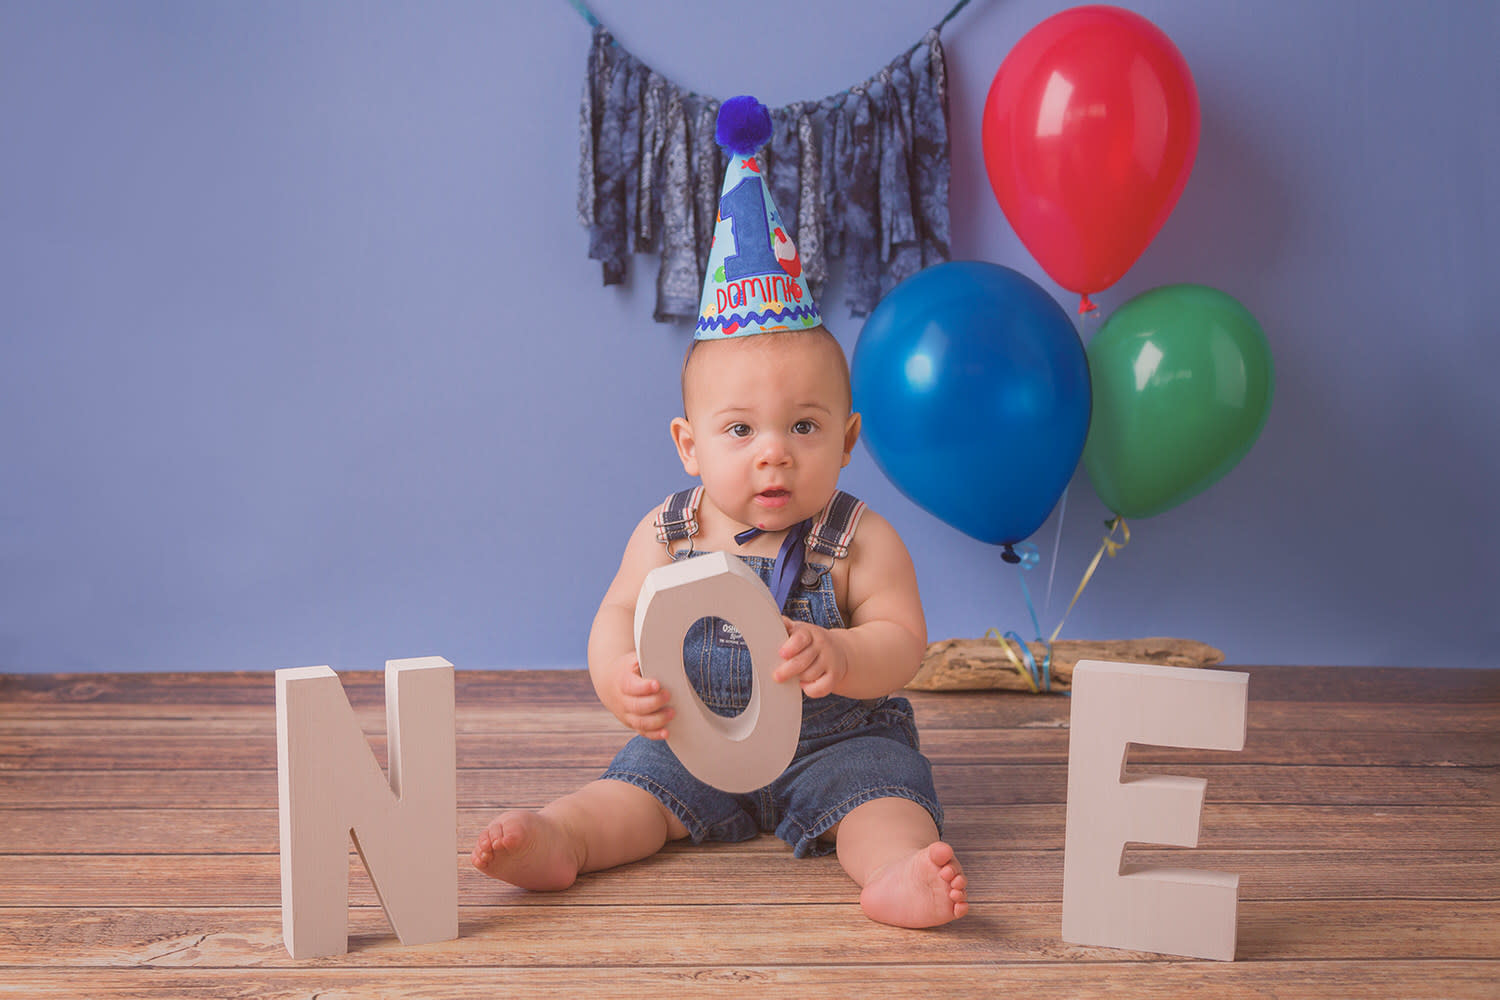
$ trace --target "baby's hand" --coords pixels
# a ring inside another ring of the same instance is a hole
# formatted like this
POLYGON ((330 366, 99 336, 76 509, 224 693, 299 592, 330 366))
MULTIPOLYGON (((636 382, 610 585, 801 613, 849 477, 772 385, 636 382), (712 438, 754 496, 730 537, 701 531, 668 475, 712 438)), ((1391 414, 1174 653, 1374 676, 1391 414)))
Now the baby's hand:
POLYGON ((624 654, 617 662, 615 673, 619 680, 618 686, 621 696, 621 709, 615 714, 625 725, 650 739, 665 740, 668 734, 665 726, 675 713, 668 705, 669 695, 655 678, 645 678, 641 675, 636 651, 624 654))
POLYGON ((828 629, 783 617, 790 636, 778 651, 785 662, 772 674, 776 683, 797 677, 804 693, 811 698, 822 697, 832 693, 848 674, 848 663, 843 649, 828 629))

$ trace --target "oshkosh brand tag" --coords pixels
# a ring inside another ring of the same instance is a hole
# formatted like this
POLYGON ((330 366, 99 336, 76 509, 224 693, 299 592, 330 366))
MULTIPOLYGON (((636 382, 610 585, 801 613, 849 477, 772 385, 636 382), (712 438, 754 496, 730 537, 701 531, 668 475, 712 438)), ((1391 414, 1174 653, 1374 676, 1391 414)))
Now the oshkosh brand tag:
POLYGON ((722 619, 716 619, 716 625, 714 635, 714 643, 721 648, 730 648, 743 650, 747 649, 747 645, 740 631, 731 623, 722 619))

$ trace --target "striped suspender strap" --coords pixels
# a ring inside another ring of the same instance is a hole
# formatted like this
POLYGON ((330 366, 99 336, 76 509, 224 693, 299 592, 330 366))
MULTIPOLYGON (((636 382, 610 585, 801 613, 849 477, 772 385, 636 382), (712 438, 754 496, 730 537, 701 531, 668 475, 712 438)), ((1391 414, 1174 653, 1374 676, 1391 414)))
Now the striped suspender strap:
POLYGON ((850 552, 848 547, 866 507, 864 502, 843 491, 836 491, 832 499, 814 524, 807 537, 807 547, 811 550, 835 559, 846 558, 850 552))
MULTIPOLYGON (((806 538, 806 549, 837 560, 849 556, 849 546, 866 507, 864 502, 843 491, 836 491, 829 503, 814 522, 806 538)), ((697 516, 704 489, 700 486, 669 495, 664 501, 654 522, 657 540, 670 548, 674 542, 690 539, 700 531, 697 516)), ((809 558, 803 568, 801 578, 804 586, 814 586, 819 576, 831 567, 831 563, 821 564, 809 558)))
POLYGON ((699 532, 699 525, 696 518, 704 487, 699 486, 669 495, 663 503, 654 524, 658 541, 670 547, 673 542, 691 538, 699 532))

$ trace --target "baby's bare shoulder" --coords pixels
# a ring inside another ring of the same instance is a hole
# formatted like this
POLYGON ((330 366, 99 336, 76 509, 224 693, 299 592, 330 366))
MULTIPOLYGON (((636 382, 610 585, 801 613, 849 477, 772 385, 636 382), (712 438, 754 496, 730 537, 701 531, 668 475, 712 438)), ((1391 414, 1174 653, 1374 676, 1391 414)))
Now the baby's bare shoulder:
POLYGON ((916 600, 916 574, 909 552, 894 526, 878 512, 867 509, 860 520, 847 561, 847 602, 857 617, 860 609, 868 605, 880 606, 891 600, 906 604, 916 600))
POLYGON ((627 541, 622 563, 641 562, 650 568, 672 562, 666 546, 659 540, 657 523, 660 513, 660 508, 651 508, 637 523, 627 541))
POLYGON ((633 609, 637 594, 649 571, 672 562, 665 546, 657 540, 656 520, 659 510, 654 508, 643 516, 632 531, 626 543, 619 568, 605 595, 604 603, 633 609))
POLYGON ((906 547, 895 527, 881 514, 867 506, 861 518, 854 538, 850 545, 850 560, 856 565, 865 559, 881 559, 896 555, 909 559, 906 547))

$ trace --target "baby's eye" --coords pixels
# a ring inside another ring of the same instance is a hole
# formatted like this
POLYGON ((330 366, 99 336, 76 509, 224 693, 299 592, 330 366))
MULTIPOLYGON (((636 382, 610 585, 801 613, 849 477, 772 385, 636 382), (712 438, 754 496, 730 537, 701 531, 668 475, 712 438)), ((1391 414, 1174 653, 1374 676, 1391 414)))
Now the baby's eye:
POLYGON ((807 435, 812 433, 816 430, 818 426, 815 421, 805 419, 796 422, 792 427, 792 433, 800 435, 807 435))
POLYGON ((732 436, 738 438, 744 438, 749 436, 753 432, 751 427, 747 424, 743 423, 737 423, 727 427, 727 432, 732 436))

